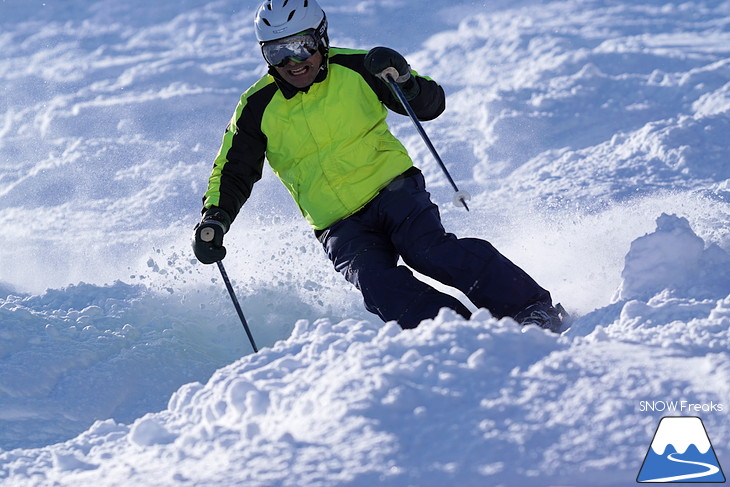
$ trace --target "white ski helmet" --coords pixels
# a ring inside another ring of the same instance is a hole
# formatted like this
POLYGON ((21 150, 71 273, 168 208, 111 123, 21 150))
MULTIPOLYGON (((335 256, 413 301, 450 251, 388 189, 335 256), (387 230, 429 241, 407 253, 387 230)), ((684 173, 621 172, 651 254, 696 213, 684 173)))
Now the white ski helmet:
POLYGON ((264 0, 257 10, 254 22, 257 40, 261 43, 284 38, 310 29, 314 30, 319 40, 323 40, 325 49, 329 46, 326 32, 327 24, 324 12, 315 0, 264 0))

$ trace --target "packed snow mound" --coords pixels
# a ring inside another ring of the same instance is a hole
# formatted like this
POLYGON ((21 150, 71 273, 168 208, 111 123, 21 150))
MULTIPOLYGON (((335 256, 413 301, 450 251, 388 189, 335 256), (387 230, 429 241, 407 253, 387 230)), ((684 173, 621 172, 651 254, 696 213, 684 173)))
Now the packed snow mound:
MULTIPOLYGON (((497 320, 481 309, 468 322, 449 310, 411 330, 401 330, 396 324, 362 320, 300 320, 272 346, 223 366, 219 361, 239 350, 226 345, 244 339, 242 330, 219 326, 220 336, 195 332, 197 317, 140 287, 119 283, 109 287, 82 285, 37 296, 7 297, 0 306, 5 344, 2 355, 3 385, 4 443, 32 445, 91 427, 77 437, 41 448, 0 452, 0 479, 13 478, 13 485, 193 485, 206 484, 382 486, 505 485, 540 486, 570 478, 574 484, 613 485, 636 474, 637 451, 648 446, 656 419, 640 410, 644 401, 673 398, 679 390, 686 404, 726 404, 730 393, 730 285, 727 272, 704 287, 713 270, 721 272, 730 262, 725 251, 703 243, 684 218, 662 214, 655 231, 632 242, 615 303, 579 318, 562 337, 534 327, 520 328, 511 318, 497 320), (34 438, 22 438, 31 423, 45 431, 34 438), (92 394, 104 396, 90 407, 83 399, 92 394)), ((707 417, 715 443, 730 440, 730 430, 707 417)))
POLYGON ((627 256, 622 274, 623 282, 617 294, 617 300, 624 300, 641 297, 650 297, 664 290, 679 293, 683 296, 706 297, 717 297, 730 289, 730 255, 714 243, 705 249, 705 242, 693 232, 687 219, 671 215, 663 214, 657 220, 657 228, 655 232, 635 240, 627 256))
MULTIPOLYGON (((326 485, 443 486, 457 482, 464 485, 542 485, 568 478, 577 484, 612 485, 635 474, 637 451, 648 446, 656 420, 639 410, 640 401, 671 396, 678 388, 692 403, 724 402, 730 382, 730 360, 726 353, 730 314, 730 296, 711 305, 705 303, 694 311, 693 333, 706 339, 682 350, 682 361, 677 361, 677 350, 665 348, 661 339, 675 341, 673 327, 655 326, 656 344, 607 337, 613 329, 642 328, 641 320, 626 321, 618 308, 599 310, 614 321, 585 336, 558 336, 534 327, 522 329, 509 318, 499 321, 480 310, 469 322, 446 310, 416 329, 403 331, 394 323, 383 324, 364 321, 298 320, 290 337, 216 371, 206 383, 194 382, 180 387, 160 413, 149 413, 127 425, 111 420, 99 421, 73 440, 41 448, 0 453, 0 479, 12 476, 15 486, 59 482, 63 485, 231 485, 326 485), (603 452, 596 462, 595 451, 603 452)), ((712 422, 714 441, 724 444, 730 432, 712 422)), ((662 319, 664 313, 644 304, 645 317, 662 319)))
POLYGON ((663 214, 656 221, 656 231, 633 240, 625 260, 621 283, 615 294, 613 304, 582 317, 568 330, 567 335, 607 334, 618 339, 658 345, 676 343, 696 351, 721 352, 730 348, 726 316, 727 304, 730 294, 730 255, 715 244, 707 245, 691 228, 686 218, 663 214))

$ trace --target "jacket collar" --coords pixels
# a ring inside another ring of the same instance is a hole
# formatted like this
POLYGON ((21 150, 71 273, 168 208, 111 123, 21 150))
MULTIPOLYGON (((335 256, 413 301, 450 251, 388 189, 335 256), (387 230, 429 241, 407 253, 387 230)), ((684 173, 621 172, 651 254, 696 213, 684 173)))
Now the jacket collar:
MULTIPOLYGON (((298 88, 285 81, 279 74, 273 66, 270 66, 268 72, 274 79, 279 89, 287 100, 294 97, 297 93, 302 92, 307 93, 311 85, 304 88, 298 88)), ((328 56, 324 56, 322 64, 318 73, 313 83, 318 83, 323 81, 327 77, 329 60, 328 56)))

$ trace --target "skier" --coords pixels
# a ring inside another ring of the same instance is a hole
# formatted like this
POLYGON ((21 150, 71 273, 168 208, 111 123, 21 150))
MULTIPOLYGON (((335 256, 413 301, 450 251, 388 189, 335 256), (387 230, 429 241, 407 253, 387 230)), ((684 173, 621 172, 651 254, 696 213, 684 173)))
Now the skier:
POLYGON ((413 71, 400 53, 382 46, 368 51, 329 47, 326 15, 315 0, 264 0, 255 16, 255 30, 269 73, 244 92, 224 135, 203 200, 202 219, 195 229, 193 246, 196 257, 207 265, 225 258, 224 236, 262 174, 264 158, 289 191, 337 270, 362 292, 366 309, 385 321, 396 320, 402 328, 414 328, 424 319, 435 317, 441 308, 449 308, 469 319, 469 309, 457 299, 436 290, 414 276, 409 267, 461 291, 478 307, 487 308, 495 317, 510 316, 523 325, 532 324, 557 332, 561 325, 560 307, 553 307, 550 294, 485 240, 457 237, 444 230, 437 207, 431 202, 421 171, 415 167, 403 145, 390 132, 386 123, 387 108, 401 114, 407 113, 383 77, 384 69, 394 67, 399 75, 397 81, 420 121, 434 119, 445 110, 445 92, 436 82, 413 71), (409 266, 397 265, 400 257, 409 266))

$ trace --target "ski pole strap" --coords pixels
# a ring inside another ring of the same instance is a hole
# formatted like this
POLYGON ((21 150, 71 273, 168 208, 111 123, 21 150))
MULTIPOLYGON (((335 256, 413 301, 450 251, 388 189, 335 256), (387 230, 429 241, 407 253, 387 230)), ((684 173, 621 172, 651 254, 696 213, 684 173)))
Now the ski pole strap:
POLYGON ((468 212, 469 210, 466 201, 468 198, 464 197, 465 193, 460 191, 435 148, 431 142, 402 90, 393 76, 391 72, 384 72, 384 76, 404 108, 411 119, 415 127, 444 173, 455 192, 459 195, 459 200, 468 212))
POLYGON ((255 353, 259 352, 251 332, 243 314, 242 310, 230 281, 223 265, 221 261, 217 261, 216 264, 217 264, 224 282, 245 331, 255 353))

